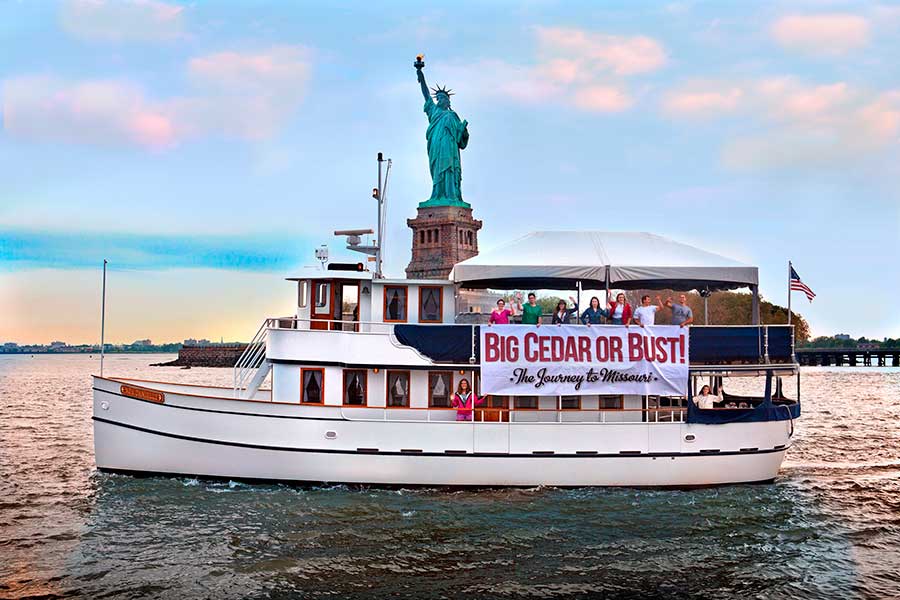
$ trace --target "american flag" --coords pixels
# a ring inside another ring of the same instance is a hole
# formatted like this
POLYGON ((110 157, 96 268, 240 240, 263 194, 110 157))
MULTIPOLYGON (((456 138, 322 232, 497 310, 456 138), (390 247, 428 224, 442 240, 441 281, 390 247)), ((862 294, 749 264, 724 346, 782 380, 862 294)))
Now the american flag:
POLYGON ((804 292, 810 302, 811 302, 816 295, 806 284, 802 282, 799 276, 792 265, 790 268, 790 290, 795 290, 804 292))

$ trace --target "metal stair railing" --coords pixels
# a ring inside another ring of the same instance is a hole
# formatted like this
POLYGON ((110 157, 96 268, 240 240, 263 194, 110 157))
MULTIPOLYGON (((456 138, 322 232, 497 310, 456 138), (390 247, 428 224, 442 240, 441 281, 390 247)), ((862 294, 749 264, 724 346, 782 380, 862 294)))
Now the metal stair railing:
POLYGON ((233 369, 234 391, 235 397, 238 397, 254 374, 264 363, 266 356, 266 344, 269 321, 269 319, 265 319, 248 345, 235 364, 233 369))

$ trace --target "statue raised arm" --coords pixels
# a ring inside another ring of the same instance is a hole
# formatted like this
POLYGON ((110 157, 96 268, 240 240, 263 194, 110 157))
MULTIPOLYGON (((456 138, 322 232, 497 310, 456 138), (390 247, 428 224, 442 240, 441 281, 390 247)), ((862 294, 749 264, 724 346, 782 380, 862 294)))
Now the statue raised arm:
POLYGON ((426 101, 431 102, 431 94, 427 85, 424 75, 423 70, 424 64, 421 60, 421 57, 417 57, 417 62, 413 64, 416 68, 417 76, 418 81, 420 85, 423 97, 426 101))
POLYGON ((426 135, 429 164, 433 185, 431 197, 418 206, 469 206, 461 197, 461 171, 460 150, 466 148, 469 140, 467 121, 461 120, 451 107, 450 99, 452 91, 444 87, 439 86, 432 91, 428 88, 423 71, 424 66, 423 55, 418 55, 414 64, 423 97, 425 101, 424 110, 429 120, 429 124, 426 135))

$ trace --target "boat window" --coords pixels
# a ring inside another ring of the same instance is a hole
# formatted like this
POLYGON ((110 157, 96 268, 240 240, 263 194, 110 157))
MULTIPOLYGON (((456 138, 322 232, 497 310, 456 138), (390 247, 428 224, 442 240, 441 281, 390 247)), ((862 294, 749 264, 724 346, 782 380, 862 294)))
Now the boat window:
POLYGON ((405 286, 391 285, 384 285, 384 322, 407 322, 407 298, 408 288, 405 286))
POLYGON ((343 404, 354 406, 365 406, 367 393, 367 371, 359 369, 347 369, 343 371, 343 404))
POLYGON ((686 415, 687 400, 682 397, 671 397, 650 395, 646 397, 646 406, 647 410, 645 414, 644 419, 649 422, 682 422, 686 415))
POLYGON ((489 408, 495 408, 504 409, 508 408, 508 398, 505 396, 498 396, 492 395, 486 397, 486 406, 489 408))
POLYGON ((514 408, 518 410, 521 409, 538 409, 538 398, 535 396, 523 396, 519 397, 514 397, 514 408))
POLYGON ((308 307, 309 297, 309 280, 302 280, 298 282, 298 307, 303 308, 308 307))
POLYGON ((315 368, 309 369, 303 368, 301 371, 301 403, 323 403, 323 391, 324 369, 315 368))
POLYGON ((330 316, 331 287, 329 282, 316 282, 315 287, 315 313, 322 315, 330 316))
POLYGON ((454 391, 452 384, 453 379, 452 372, 429 372, 429 407, 450 407, 450 401, 451 395, 454 391))
POLYGON ((622 410, 624 407, 624 396, 620 395, 601 395, 599 398, 599 408, 602 410, 622 410))
POLYGON ((387 406, 392 407, 410 407, 410 402, 409 391, 410 375, 410 371, 387 371, 387 378, 388 385, 387 394, 387 406))
POLYGON ((564 410, 579 410, 581 407, 580 396, 561 396, 560 403, 560 408, 564 410))
POLYGON ((438 286, 419 286, 419 322, 442 322, 442 287, 438 286))

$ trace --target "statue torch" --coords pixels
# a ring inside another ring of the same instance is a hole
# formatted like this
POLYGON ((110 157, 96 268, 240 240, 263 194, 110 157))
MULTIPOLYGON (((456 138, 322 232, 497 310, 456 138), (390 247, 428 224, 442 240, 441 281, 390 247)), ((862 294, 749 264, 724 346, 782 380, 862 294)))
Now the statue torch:
POLYGON ((416 61, 414 63, 414 67, 418 70, 419 70, 423 69, 425 65, 424 60, 424 55, 419 53, 416 57, 416 61))

